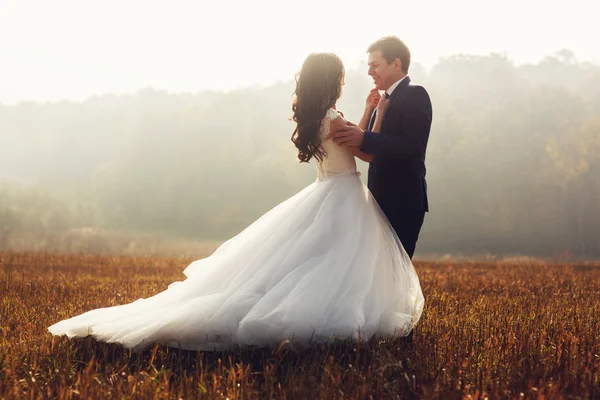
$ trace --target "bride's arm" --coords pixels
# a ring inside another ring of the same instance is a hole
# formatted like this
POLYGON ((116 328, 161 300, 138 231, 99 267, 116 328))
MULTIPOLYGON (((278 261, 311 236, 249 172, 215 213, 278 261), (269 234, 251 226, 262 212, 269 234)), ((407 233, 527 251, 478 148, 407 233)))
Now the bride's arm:
POLYGON ((366 103, 363 115, 358 125, 363 131, 367 129, 369 123, 379 101, 381 96, 376 88, 372 88, 366 100, 366 103))
MULTIPOLYGON (((381 129, 383 118, 389 106, 389 100, 385 99, 380 99, 380 103, 377 108, 378 108, 373 125, 371 132, 379 134, 381 131, 381 129)), ((357 157, 366 162, 371 162, 373 158, 373 155, 360 151, 360 147, 349 146, 348 149, 357 157)), ((367 113, 366 111, 362 118, 360 124, 358 125, 364 132, 365 128, 361 124, 368 124, 370 116, 367 117, 367 113), (364 122, 365 118, 367 122, 364 122)))
POLYGON ((376 116, 373 126, 374 127, 370 130, 375 133, 380 133, 381 131, 381 127, 384 113, 378 113, 376 116))
POLYGON ((374 108, 370 109, 366 108, 360 121, 358 125, 362 130, 366 130, 370 121, 374 108))

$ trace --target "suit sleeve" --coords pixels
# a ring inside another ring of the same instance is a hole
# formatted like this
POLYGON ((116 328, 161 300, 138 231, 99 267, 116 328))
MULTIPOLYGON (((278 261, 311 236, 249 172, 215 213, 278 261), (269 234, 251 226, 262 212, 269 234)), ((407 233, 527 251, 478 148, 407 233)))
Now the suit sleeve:
POLYGON ((428 94, 424 88, 420 86, 415 86, 406 101, 407 106, 404 126, 401 132, 397 130, 384 135, 369 131, 364 131, 364 138, 360 150, 365 153, 372 154, 376 157, 382 157, 398 159, 404 159, 423 151, 426 145, 429 131, 432 119, 432 108, 430 99, 428 94))

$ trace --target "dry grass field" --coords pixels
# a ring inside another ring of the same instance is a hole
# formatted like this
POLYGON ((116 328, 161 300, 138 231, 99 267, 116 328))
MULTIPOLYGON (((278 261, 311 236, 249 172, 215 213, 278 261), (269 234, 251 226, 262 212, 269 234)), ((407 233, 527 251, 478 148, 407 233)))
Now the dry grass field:
POLYGON ((52 337, 45 329, 52 323, 94 308, 122 304, 163 291, 170 282, 183 279, 182 271, 190 260, 184 259, 19 253, 0 253, 0 398, 100 398, 315 399, 354 398, 358 399, 429 398, 453 399, 540 398, 591 399, 600 397, 600 265, 596 263, 555 264, 529 260, 494 262, 415 262, 427 304, 412 343, 399 340, 359 343, 344 342, 334 345, 301 350, 285 347, 279 349, 243 350, 227 353, 182 351, 158 345, 143 353, 132 353, 117 346, 99 343, 91 339, 73 340, 52 337))

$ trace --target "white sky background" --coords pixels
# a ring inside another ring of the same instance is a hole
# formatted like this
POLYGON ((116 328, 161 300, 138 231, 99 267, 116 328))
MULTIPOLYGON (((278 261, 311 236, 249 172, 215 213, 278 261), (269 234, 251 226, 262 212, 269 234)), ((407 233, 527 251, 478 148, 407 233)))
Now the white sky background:
POLYGON ((366 58, 365 51, 369 44, 381 36, 392 34, 401 37, 411 48, 414 61, 430 67, 441 57, 460 53, 475 54, 504 53, 517 64, 538 62, 542 58, 564 48, 572 49, 578 61, 600 62, 600 25, 596 22, 600 5, 596 0, 559 2, 555 0, 422 0, 416 1, 386 0, 338 1, 316 0, 198 0, 194 1, 174 0, 0 0, 0 104, 13 104, 22 101, 82 100, 93 94, 112 93, 131 93, 148 86, 173 92, 196 92, 203 89, 228 90, 291 79, 309 52, 333 51, 343 59, 349 70, 366 58))

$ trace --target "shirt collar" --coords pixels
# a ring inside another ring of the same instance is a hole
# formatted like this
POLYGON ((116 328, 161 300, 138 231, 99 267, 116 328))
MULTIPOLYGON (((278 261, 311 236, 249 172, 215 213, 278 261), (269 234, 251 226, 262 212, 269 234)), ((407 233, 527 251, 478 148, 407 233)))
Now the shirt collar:
POLYGON ((390 97, 391 95, 396 88, 408 75, 404 76, 404 77, 397 81, 389 87, 386 91, 386 94, 387 92, 390 97))

